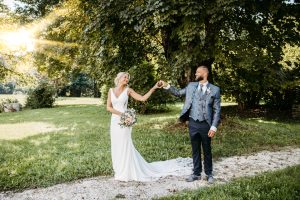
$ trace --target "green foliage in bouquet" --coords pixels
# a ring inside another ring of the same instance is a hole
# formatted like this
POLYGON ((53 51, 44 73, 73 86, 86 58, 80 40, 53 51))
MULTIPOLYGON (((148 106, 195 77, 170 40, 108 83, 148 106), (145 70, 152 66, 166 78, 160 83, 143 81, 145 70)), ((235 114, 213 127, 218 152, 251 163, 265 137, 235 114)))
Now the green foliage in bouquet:
POLYGON ((121 116, 119 125, 123 128, 126 127, 130 127, 134 125, 137 121, 136 113, 134 109, 130 109, 126 110, 124 113, 123 112, 121 116))

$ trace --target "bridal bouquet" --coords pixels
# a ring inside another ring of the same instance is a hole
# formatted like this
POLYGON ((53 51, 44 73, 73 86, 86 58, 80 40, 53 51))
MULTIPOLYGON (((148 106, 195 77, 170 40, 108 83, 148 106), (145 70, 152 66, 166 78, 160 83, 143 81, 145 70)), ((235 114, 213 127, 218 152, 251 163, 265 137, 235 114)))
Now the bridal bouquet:
POLYGON ((123 113, 121 115, 120 121, 119 125, 123 128, 126 127, 130 127, 136 123, 137 122, 136 113, 134 109, 128 109, 123 113))

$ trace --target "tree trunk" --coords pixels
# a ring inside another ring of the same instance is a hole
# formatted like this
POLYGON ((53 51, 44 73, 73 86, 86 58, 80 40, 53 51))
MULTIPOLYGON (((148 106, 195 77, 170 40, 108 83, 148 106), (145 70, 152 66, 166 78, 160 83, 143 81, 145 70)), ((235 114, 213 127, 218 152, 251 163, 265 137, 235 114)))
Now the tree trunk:
POLYGON ((257 108, 259 106, 259 102, 261 98, 259 93, 257 92, 247 92, 243 93, 240 93, 238 100, 237 98, 238 108, 239 110, 243 110, 251 108, 257 108))
POLYGON ((258 92, 249 92, 247 95, 247 96, 244 103, 245 103, 245 107, 248 108, 257 108, 259 106, 260 96, 258 92))
POLYGON ((70 90, 70 96, 73 97, 81 97, 81 89, 79 89, 75 87, 71 87, 70 90))
POLYGON ((96 98, 100 98, 100 92, 98 87, 97 82, 96 80, 93 80, 93 89, 94 97, 96 98))
POLYGON ((238 110, 241 111, 245 110, 245 103, 240 101, 236 102, 238 103, 238 110))

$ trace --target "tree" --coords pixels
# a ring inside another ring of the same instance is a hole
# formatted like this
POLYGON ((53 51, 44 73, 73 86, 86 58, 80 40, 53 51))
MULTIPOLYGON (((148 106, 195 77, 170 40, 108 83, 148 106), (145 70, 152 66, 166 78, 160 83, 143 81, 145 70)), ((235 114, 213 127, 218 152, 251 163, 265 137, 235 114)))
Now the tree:
POLYGON ((32 20, 38 18, 43 17, 47 14, 52 11, 53 8, 61 2, 63 2, 64 1, 56 0, 17 0, 22 3, 23 3, 21 7, 20 5, 17 9, 17 12, 21 13, 26 16, 27 20, 28 20, 28 18, 32 20))
MULTIPOLYGON (((165 78, 182 87, 194 79, 194 74, 197 66, 204 64, 210 68, 210 82, 216 82, 228 96, 233 96, 238 102, 241 108, 257 106, 262 97, 267 101, 267 94, 277 88, 284 90, 281 83, 287 81, 287 75, 282 63, 283 57, 283 49, 286 44, 299 45, 299 4, 276 0, 268 0, 264 1, 254 0, 231 1, 217 0, 208 1, 204 0, 170 0, 166 1, 158 0, 141 1, 117 0, 106 1, 94 0, 81 1, 77 0, 71 0, 66 3, 60 3, 59 5, 73 8, 68 16, 64 16, 62 21, 53 25, 46 34, 49 39, 59 37, 62 41, 66 41, 66 36, 70 36, 81 44, 74 52, 71 61, 78 66, 83 66, 86 72, 99 79, 100 84, 110 85, 115 74, 120 71, 138 70, 146 62, 155 72, 155 79, 165 78), (54 29, 56 34, 48 34, 54 29)), ((51 1, 50 6, 54 5, 55 1, 51 1)), ((43 5, 46 1, 39 0, 43 5)), ((22 0, 27 2, 32 3, 27 0, 22 0)), ((60 57, 57 62, 61 62, 60 57)), ((65 69, 65 65, 60 65, 65 69)))
POLYGON ((0 13, 4 13, 8 11, 8 10, 7 6, 3 3, 3 0, 0 0, 0 13))
POLYGON ((280 82, 285 80, 281 63, 284 45, 288 43, 293 44, 299 44, 299 24, 297 20, 299 16, 299 5, 276 0, 262 1, 223 1, 219 0, 211 1, 176 0, 162 1, 157 0, 145 1, 116 1, 88 1, 88 6, 83 7, 90 17, 90 25, 87 30, 86 40, 90 47, 89 55, 97 55, 98 68, 106 75, 114 72, 116 67, 126 69, 146 61, 155 63, 164 78, 175 80, 182 88, 189 81, 193 80, 195 70, 198 65, 205 64, 210 68, 210 83, 218 80, 221 87, 236 98, 241 108, 256 106, 263 95, 275 87, 280 87, 280 82), (272 86, 275 80, 276 85, 272 86))
POLYGON ((295 46, 285 45, 283 59, 281 63, 283 67, 282 69, 282 73, 284 77, 285 81, 280 81, 280 84, 276 85, 279 87, 274 87, 269 90, 269 92, 264 94, 264 99, 267 105, 276 109, 287 110, 291 110, 293 104, 299 104, 300 95, 299 90, 300 92, 300 65, 299 61, 300 55, 300 46, 295 46))
POLYGON ((94 83, 93 81, 87 74, 83 73, 73 73, 71 79, 71 83, 67 86, 65 86, 69 89, 70 93, 70 96, 75 97, 88 96, 92 96, 92 95, 94 92, 94 83))
POLYGON ((1 56, 0 59, 0 81, 1 81, 6 77, 7 73, 8 69, 7 71, 4 60, 1 56))
POLYGON ((83 28, 79 24, 85 20, 86 16, 82 15, 80 7, 81 1, 78 0, 65 2, 56 0, 51 1, 41 0, 36 0, 32 1, 22 0, 25 5, 17 9, 17 12, 28 18, 26 19, 36 31, 36 36, 39 40, 36 44, 36 49, 33 53, 34 65, 43 76, 53 80, 54 83, 57 90, 66 86, 69 82, 69 75, 78 73, 82 71, 84 74, 84 66, 79 63, 77 57, 82 50, 80 42, 80 38, 83 28))
POLYGON ((14 45, 10 43, 14 43, 14 37, 18 42, 18 35, 16 31, 20 28, 21 24, 21 17, 8 8, 6 5, 4 5, 2 0, 0 0, 0 81, 4 81, 10 77, 16 78, 22 81, 27 81, 31 79, 25 74, 21 73, 18 69, 18 65, 24 64, 30 60, 30 52, 24 51, 27 45, 21 44, 17 44, 17 41, 14 45), (12 35, 8 34, 11 33, 12 35))
MULTIPOLYGON (((7 68, 4 58, 1 54, 0 52, 0 81, 2 81, 7 75, 9 71, 8 72, 7 68)), ((0 24, 4 24, 6 18, 7 18, 6 14, 8 10, 8 9, 6 5, 4 5, 3 0, 0 0, 0 13, 1 15, 0 20, 0 24)), ((0 51, 1 49, 1 43, 0 45, 0 51)), ((2 28, 1 26, 0 28, 2 28)))

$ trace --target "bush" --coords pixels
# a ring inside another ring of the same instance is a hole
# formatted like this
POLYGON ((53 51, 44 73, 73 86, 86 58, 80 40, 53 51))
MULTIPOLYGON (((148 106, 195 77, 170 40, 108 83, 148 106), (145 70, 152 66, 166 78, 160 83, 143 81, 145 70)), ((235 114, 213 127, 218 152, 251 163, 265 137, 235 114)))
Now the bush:
POLYGON ((33 109, 42 108, 48 108, 53 107, 53 105, 55 101, 55 91, 54 87, 50 85, 46 82, 41 82, 34 90, 30 90, 26 101, 26 107, 29 107, 33 109))
POLYGON ((299 86, 295 86, 295 87, 288 88, 280 90, 275 90, 271 91, 265 95, 264 99, 266 103, 267 107, 272 109, 286 111, 284 110, 292 111, 292 106, 299 103, 300 87, 299 86))
POLYGON ((1 99, 0 102, 0 113, 3 112, 5 112, 5 110, 9 110, 9 112, 13 112, 18 111, 22 108, 22 106, 17 99, 12 99, 8 98, 6 99, 1 99), (19 108, 17 108, 11 104, 14 104, 15 103, 19 104, 16 106, 19 108))
POLYGON ((9 82, 5 84, 0 84, 0 94, 13 94, 15 88, 15 84, 13 82, 9 82))

